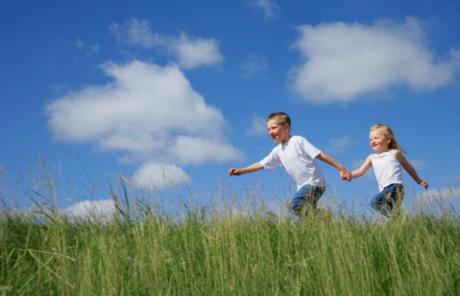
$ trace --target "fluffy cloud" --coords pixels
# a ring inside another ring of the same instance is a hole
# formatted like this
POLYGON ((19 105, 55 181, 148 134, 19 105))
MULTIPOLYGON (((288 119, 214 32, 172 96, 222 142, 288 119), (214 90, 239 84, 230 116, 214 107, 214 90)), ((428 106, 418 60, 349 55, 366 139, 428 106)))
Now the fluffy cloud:
POLYGON ((114 23, 109 27, 113 35, 120 41, 130 45, 136 46, 140 46, 146 48, 152 48, 156 46, 160 46, 164 44, 166 40, 158 34, 153 33, 148 22, 144 20, 139 20, 135 18, 123 25, 121 25, 114 23))
POLYGON ((87 200, 78 202, 67 208, 61 210, 61 214, 65 216, 72 221, 87 221, 89 220, 94 221, 105 222, 109 222, 113 221, 116 209, 115 204, 113 200, 109 199, 110 200, 105 200, 91 201, 87 200))
POLYGON ((274 0, 250 0, 249 3, 250 5, 263 11, 265 19, 267 20, 275 18, 279 13, 279 7, 276 1, 274 0))
POLYGON ((238 150, 224 142, 216 141, 215 139, 198 137, 181 136, 177 137, 176 142, 172 150, 173 155, 178 159, 180 163, 189 164, 200 164, 210 160, 218 162, 231 160, 236 158, 241 160, 244 156, 238 150))
POLYGON ((292 87, 303 99, 318 102, 347 101, 355 100, 367 94, 398 86, 405 85, 414 90, 430 90, 444 85, 452 79, 459 67, 460 61, 460 50, 453 49, 443 58, 437 56, 431 51, 419 22, 413 18, 407 18, 405 23, 399 25, 389 21, 381 21, 369 26, 357 23, 350 24, 341 22, 321 24, 317 26, 304 25, 299 27, 300 36, 294 46, 306 60, 304 64, 294 67, 292 73, 292 87))
POLYGON ((154 190, 167 187, 171 187, 188 183, 191 181, 190 177, 186 174, 184 170, 177 166, 173 164, 151 163, 145 163, 136 171, 132 178, 133 185, 145 189, 154 190))
MULTIPOLYGON (((135 175, 143 181, 137 184, 145 185, 145 171, 159 172, 165 168, 162 164, 156 170, 152 169, 155 163, 178 164, 200 164, 206 162, 224 161, 242 158, 242 154, 225 140, 223 132, 225 121, 220 111, 214 107, 207 105, 202 96, 195 91, 179 68, 172 66, 165 67, 138 61, 122 65, 110 64, 103 67, 106 74, 113 78, 113 82, 100 86, 89 86, 81 90, 70 93, 51 102, 46 108, 49 118, 49 125, 56 139, 71 142, 86 142, 95 144, 101 150, 122 152, 127 158, 142 163, 154 163, 135 175)), ((155 183, 155 185, 178 184, 171 180, 155 183)), ((166 170, 175 172, 166 176, 177 176, 177 170, 173 171, 169 165, 166 170)), ((184 177, 179 177, 183 183, 189 180, 184 177)))
POLYGON ((185 33, 182 33, 179 38, 173 40, 170 45, 170 48, 175 54, 178 59, 178 62, 183 68, 188 69, 194 68, 202 65, 206 66, 210 66, 214 65, 219 64, 223 61, 223 58, 219 51, 218 43, 213 39, 206 39, 200 38, 192 39, 188 37, 185 33))
POLYGON ((191 38, 185 33, 181 33, 178 37, 161 35, 153 32, 148 22, 144 20, 133 19, 122 25, 116 23, 112 24, 110 28, 115 37, 120 41, 132 46, 138 46, 149 49, 157 47, 162 48, 170 52, 175 56, 180 67, 186 69, 190 69, 201 66, 208 66, 217 65, 223 62, 223 57, 220 52, 218 44, 216 40, 208 38, 191 38))

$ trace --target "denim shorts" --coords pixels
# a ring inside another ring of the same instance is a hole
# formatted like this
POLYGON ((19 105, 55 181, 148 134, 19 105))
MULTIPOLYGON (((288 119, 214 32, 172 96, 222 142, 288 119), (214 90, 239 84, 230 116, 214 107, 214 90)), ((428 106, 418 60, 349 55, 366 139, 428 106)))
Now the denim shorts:
POLYGON ((307 214, 309 210, 316 208, 319 200, 324 192, 326 188, 325 186, 315 186, 307 184, 301 187, 296 193, 293 198, 291 202, 291 210, 297 215, 303 215, 307 214))
POLYGON ((403 200, 404 196, 404 186, 401 184, 391 184, 386 187, 373 198, 371 202, 371 206, 382 214, 388 217, 390 216, 392 211, 396 208, 399 208, 403 200))

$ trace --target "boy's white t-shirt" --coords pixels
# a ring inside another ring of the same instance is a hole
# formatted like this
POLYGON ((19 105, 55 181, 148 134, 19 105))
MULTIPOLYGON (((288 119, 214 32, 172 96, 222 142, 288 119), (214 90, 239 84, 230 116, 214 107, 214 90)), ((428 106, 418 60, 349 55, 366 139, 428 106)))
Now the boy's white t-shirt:
POLYGON ((305 185, 321 186, 325 186, 325 181, 317 165, 314 160, 321 152, 321 151, 304 138, 300 136, 293 136, 285 143, 279 144, 263 159, 259 163, 266 169, 273 169, 283 165, 287 172, 295 181, 298 189, 305 185))
POLYGON ((379 191, 381 191, 387 186, 394 184, 402 184, 402 168, 400 163, 394 156, 393 152, 391 150, 379 154, 375 153, 370 155, 371 160, 374 173, 378 183, 379 191))

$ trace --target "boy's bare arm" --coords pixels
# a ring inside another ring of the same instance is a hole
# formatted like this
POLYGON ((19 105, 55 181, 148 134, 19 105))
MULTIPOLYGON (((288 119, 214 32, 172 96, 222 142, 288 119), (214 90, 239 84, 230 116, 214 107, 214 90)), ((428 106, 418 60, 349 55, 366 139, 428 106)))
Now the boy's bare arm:
POLYGON ((243 168, 232 168, 228 170, 228 174, 231 176, 238 176, 244 174, 251 173, 260 170, 264 168, 259 162, 257 162, 253 164, 243 168))
POLYGON ((341 178, 345 180, 350 181, 351 179, 351 173, 347 170, 345 168, 342 164, 337 161, 327 154, 323 152, 322 152, 316 157, 320 160, 338 169, 340 173, 341 178))

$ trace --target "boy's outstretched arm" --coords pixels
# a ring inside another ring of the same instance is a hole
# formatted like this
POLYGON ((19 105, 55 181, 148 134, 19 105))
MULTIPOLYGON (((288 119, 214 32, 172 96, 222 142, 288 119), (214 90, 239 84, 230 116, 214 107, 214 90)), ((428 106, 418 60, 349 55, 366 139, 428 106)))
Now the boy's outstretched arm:
POLYGON ((360 177, 370 168, 372 164, 370 156, 368 156, 366 160, 364 162, 359 168, 352 171, 351 174, 351 178, 356 178, 360 177))
POLYGON ((351 173, 347 170, 345 168, 342 164, 337 161, 327 154, 323 152, 322 152, 316 157, 320 160, 338 169, 340 173, 341 178, 344 180, 350 181, 352 177, 351 178, 351 173))
POLYGON ((395 154, 395 158, 400 162, 402 166, 414 180, 416 183, 422 186, 426 189, 429 187, 429 183, 427 181, 420 178, 413 167, 405 157, 403 153, 399 150, 396 150, 395 154))
POLYGON ((228 174, 231 176, 238 176, 244 174, 251 173, 260 170, 264 168, 259 162, 257 162, 253 164, 245 167, 243 168, 232 168, 228 170, 228 174))

